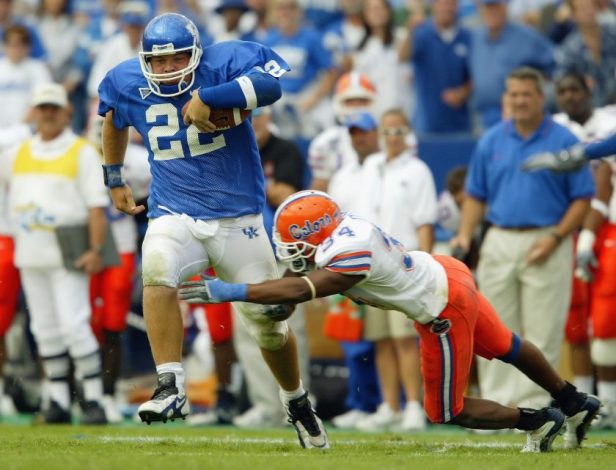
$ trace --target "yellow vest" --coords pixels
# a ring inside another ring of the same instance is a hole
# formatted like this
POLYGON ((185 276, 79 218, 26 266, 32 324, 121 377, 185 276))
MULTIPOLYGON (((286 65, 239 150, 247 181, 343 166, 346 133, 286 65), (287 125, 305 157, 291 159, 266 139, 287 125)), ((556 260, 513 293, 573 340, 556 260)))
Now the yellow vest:
POLYGON ((20 147, 13 165, 13 175, 24 174, 58 175, 63 176, 69 179, 76 179, 78 172, 79 153, 82 147, 87 144, 87 140, 83 138, 78 137, 72 146, 64 153, 53 159, 38 159, 34 158, 31 152, 31 140, 29 139, 20 147))

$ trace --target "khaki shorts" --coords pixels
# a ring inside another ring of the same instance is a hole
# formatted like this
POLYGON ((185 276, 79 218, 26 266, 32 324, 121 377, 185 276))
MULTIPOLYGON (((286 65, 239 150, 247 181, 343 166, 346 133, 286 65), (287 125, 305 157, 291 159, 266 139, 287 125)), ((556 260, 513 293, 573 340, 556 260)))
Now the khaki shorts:
POLYGON ((408 318, 404 313, 393 310, 382 310, 367 305, 364 320, 364 330, 363 335, 365 340, 372 341, 376 341, 389 338, 396 338, 417 337, 418 335, 414 325, 414 321, 408 318))

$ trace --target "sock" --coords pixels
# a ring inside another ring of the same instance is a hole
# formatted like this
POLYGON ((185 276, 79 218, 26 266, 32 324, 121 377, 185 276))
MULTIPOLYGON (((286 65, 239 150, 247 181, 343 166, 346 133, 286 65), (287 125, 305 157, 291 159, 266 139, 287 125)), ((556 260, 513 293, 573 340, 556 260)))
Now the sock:
POLYGON ((559 391, 553 394, 552 396, 557 402, 561 409, 567 416, 571 416, 577 413, 581 409, 585 402, 585 395, 577 391, 577 390, 573 385, 566 381, 566 385, 559 391))
POLYGON ((181 362, 171 362, 167 363, 161 364, 156 367, 157 374, 159 375, 163 373, 170 372, 174 373, 176 386, 178 388, 178 392, 181 396, 184 392, 185 384, 185 376, 183 368, 181 362))
POLYGON ((50 400, 55 401, 62 409, 66 410, 70 410, 70 398, 69 385, 67 380, 49 380, 49 396, 50 400))
POLYGON ((101 360, 99 349, 80 357, 72 358, 75 365, 75 376, 82 381, 84 397, 86 401, 94 401, 100 403, 102 400, 103 392, 101 360))
POLYGON ((1 375, 0 378, 0 396, 4 394, 4 379, 1 375))
POLYGON ((114 395, 115 391, 115 386, 120 373, 122 356, 121 339, 121 333, 105 330, 104 329, 103 334, 104 339, 101 347, 103 371, 103 389, 105 395, 114 395))
POLYGON ((576 375, 573 380, 573 384, 578 391, 584 393, 588 394, 592 394, 594 389, 594 376, 578 376, 576 375))
POLYGON ((535 430, 542 426, 546 421, 545 411, 528 408, 519 408, 520 416, 517 423, 512 427, 521 430, 528 431, 535 430))
POLYGON ((597 384, 597 389, 600 400, 605 403, 609 403, 613 404, 616 403, 616 381, 599 381, 597 384))
POLYGON ((287 391, 280 388, 280 396, 284 403, 287 404, 292 400, 302 397, 306 392, 304 388, 303 389, 303 384, 301 380, 299 386, 296 390, 291 391, 287 391))

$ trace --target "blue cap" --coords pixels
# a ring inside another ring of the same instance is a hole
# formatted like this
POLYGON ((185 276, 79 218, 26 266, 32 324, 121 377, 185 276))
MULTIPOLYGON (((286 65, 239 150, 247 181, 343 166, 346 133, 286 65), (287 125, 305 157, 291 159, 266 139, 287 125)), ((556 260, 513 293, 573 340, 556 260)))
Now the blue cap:
POLYGON ((346 127, 350 129, 353 128, 358 128, 363 131, 371 131, 377 129, 378 125, 374 118, 369 112, 363 112, 354 114, 348 117, 345 122, 346 127))
POLYGON ((219 6, 214 10, 216 13, 220 14, 226 9, 236 8, 244 11, 245 12, 251 9, 246 5, 245 0, 222 0, 219 6))

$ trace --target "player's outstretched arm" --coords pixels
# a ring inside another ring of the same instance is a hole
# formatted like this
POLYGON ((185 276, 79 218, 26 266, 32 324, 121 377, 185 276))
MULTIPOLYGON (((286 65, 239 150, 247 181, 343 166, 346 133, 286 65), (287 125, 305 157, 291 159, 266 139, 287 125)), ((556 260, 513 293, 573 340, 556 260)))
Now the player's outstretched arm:
POLYGON ((547 169, 557 172, 571 172, 579 170, 587 163, 586 148, 583 144, 578 144, 558 152, 545 152, 536 154, 531 156, 522 163, 521 167, 523 171, 529 172, 547 169))
POLYGON ((102 145, 105 164, 103 165, 105 184, 110 190, 111 197, 114 205, 118 210, 130 215, 135 215, 145 210, 144 205, 136 206, 130 187, 126 184, 123 174, 123 164, 128 142, 128 128, 121 129, 117 129, 113 122, 113 111, 109 111, 105 116, 103 124, 102 141, 102 145))
POLYGON ((292 304, 299 303, 319 297, 323 297, 346 291, 363 279, 363 276, 341 274, 322 269, 301 277, 285 277, 281 279, 267 281, 257 284, 235 284, 227 283, 218 279, 204 279, 200 281, 192 281, 184 282, 179 291, 179 297, 191 303, 216 303, 232 301, 243 301, 267 305, 276 304, 292 304))
POLYGON ((607 157, 612 155, 616 155, 616 133, 612 134, 612 135, 601 141, 590 143, 586 145, 585 150, 585 154, 588 159, 597 159, 607 157))

